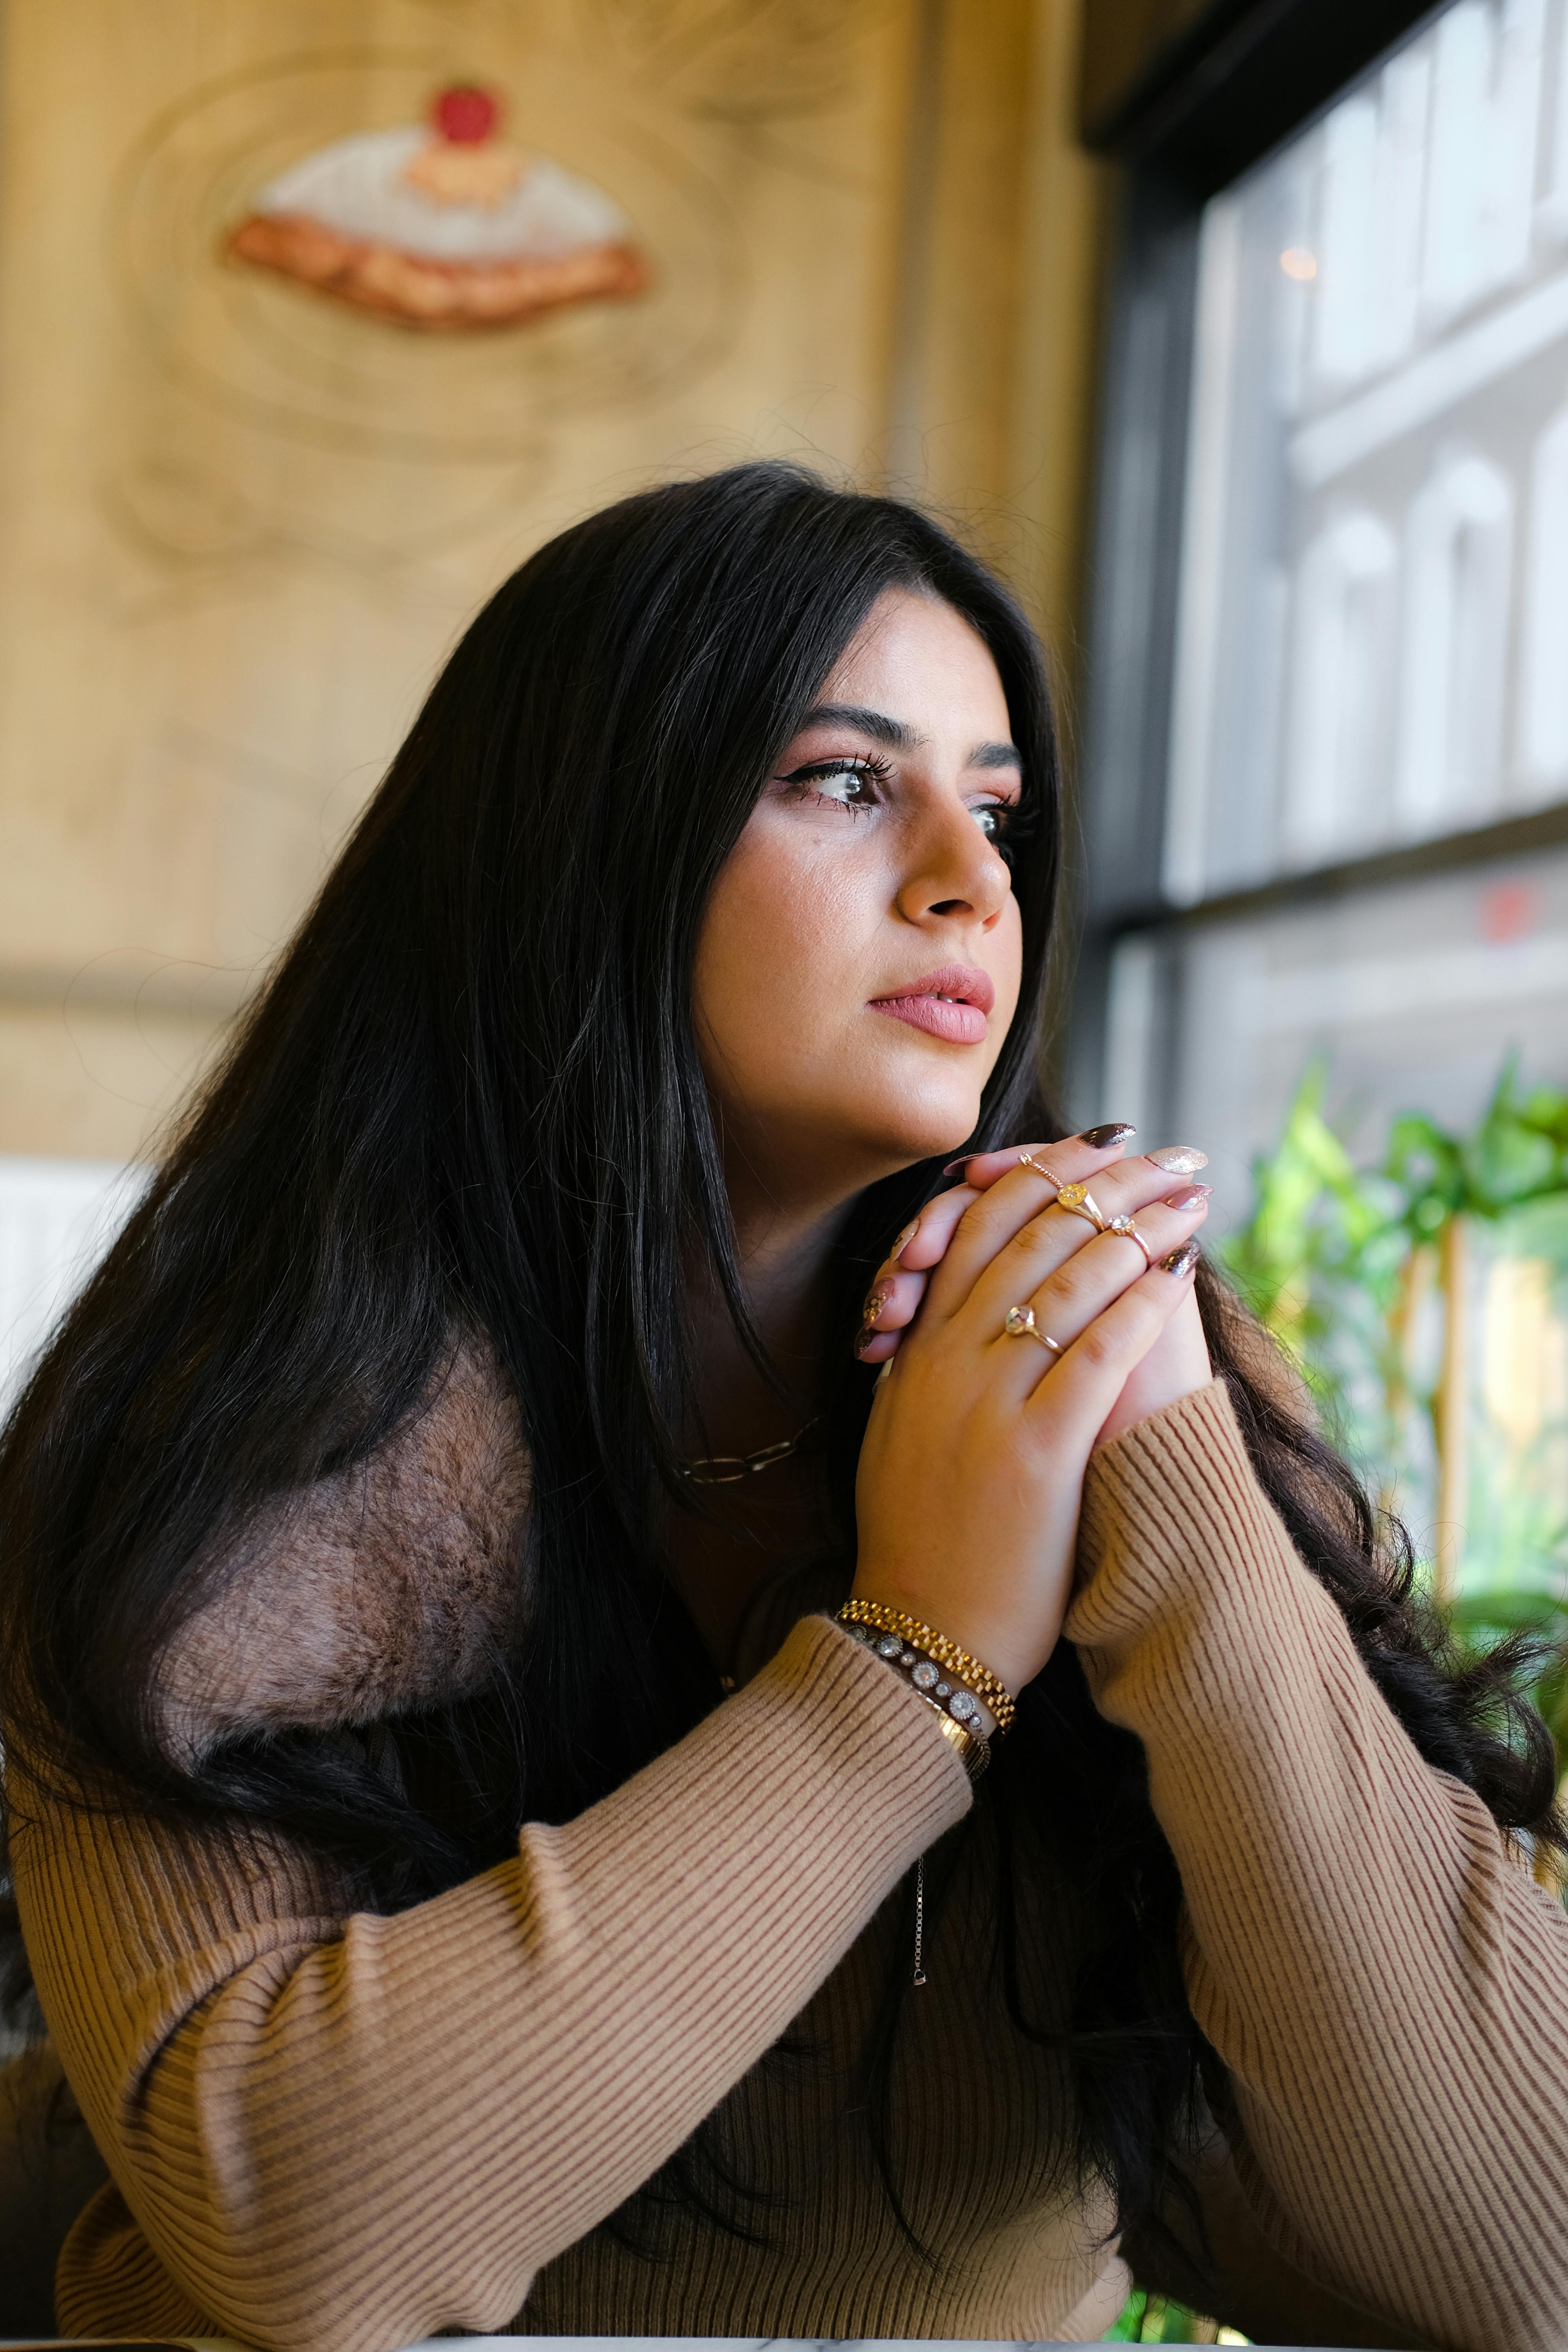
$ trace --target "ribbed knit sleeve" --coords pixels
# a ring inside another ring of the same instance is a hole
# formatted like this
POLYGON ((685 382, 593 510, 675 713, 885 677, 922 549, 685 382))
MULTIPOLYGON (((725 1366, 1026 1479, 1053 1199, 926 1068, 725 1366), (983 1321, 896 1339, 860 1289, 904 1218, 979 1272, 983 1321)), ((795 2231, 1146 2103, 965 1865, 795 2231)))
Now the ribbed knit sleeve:
POLYGON ((381 2352, 449 2327, 494 2332, 519 2312, 533 2272, 595 2226, 651 2174, 784 2031, 915 1857, 968 1809, 968 1781, 928 1708, 877 1660, 823 1618, 798 1625, 772 1664, 672 1749, 569 1825, 524 1828, 516 1859, 397 1916, 341 1916, 328 1884, 286 1850, 205 1848, 149 1822, 45 1808, 24 1788, 14 1844, 15 1876, 45 2011, 79 2098, 145 2242, 115 2206, 90 2210, 68 2249, 58 2288, 60 2324, 71 2334, 113 2334, 128 2306, 160 2325, 308 2352, 381 2352), (165 2293, 146 2277, 149 2244, 168 2277, 165 2293))
POLYGON ((1228 2067, 1246 2143, 1237 2150, 1243 2188, 1280 2252, 1345 2295, 1410 2327, 1417 2340, 1489 2352, 1562 2345, 1568 2331, 1568 1916, 1509 1855, 1487 1808, 1458 1781, 1426 1764, 1367 1675, 1339 1612, 1300 1560, 1252 1472, 1226 1391, 1217 1381, 1135 1426, 1094 1458, 1086 1486, 1079 1556, 1084 1579, 1067 1622, 1102 1713, 1138 1735, 1147 1753, 1153 1806, 1179 1864, 1185 1897, 1185 1966, 1194 2014, 1228 2067))

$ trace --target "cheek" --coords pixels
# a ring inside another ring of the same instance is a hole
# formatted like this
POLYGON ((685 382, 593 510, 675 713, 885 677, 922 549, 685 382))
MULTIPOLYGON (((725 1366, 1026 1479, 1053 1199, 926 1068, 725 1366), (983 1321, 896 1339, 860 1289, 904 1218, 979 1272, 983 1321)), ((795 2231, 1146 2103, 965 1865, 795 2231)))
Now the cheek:
POLYGON ((1016 1010, 1021 982, 1023 953, 1022 920, 1017 900, 1009 896, 1002 910, 987 963, 997 991, 992 1030, 998 1055, 1016 1010))
POLYGON ((858 1009, 867 947, 887 898, 881 879, 862 872, 842 845, 835 856, 799 836, 781 840, 755 819, 718 877, 705 914, 697 958, 696 1003, 700 1025, 720 1044, 765 1024, 770 1046, 776 1054, 793 1037, 805 1045, 836 1010, 858 1009), (810 1022, 791 1020, 809 1011, 810 1022))

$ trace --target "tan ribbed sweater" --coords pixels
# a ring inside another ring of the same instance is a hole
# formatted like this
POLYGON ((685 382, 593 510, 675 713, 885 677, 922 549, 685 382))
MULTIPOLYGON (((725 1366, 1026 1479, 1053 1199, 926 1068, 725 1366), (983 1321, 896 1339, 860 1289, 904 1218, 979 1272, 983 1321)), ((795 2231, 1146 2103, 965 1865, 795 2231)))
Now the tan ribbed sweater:
MULTIPOLYGON (((907 1999, 893 2118, 910 2215, 939 2260, 911 2260, 841 2103, 843 2080, 903 1926, 888 1895, 916 1856, 967 1812, 970 1790, 927 1710, 876 1657, 812 1616, 742 1691, 658 1760, 568 1826, 524 1828, 515 1860, 396 1917, 346 1916, 327 1875, 274 1843, 226 1854, 151 1824, 34 1808, 14 1847, 26 1931, 49 2024, 112 2176, 68 2241, 58 2282, 61 2325, 76 2334, 228 2334, 295 2351, 398 2346, 439 2329, 1021 2339, 1098 2336, 1126 2284, 1103 2221, 1059 2174, 1062 2082, 1005 2024, 988 1960, 984 1839, 971 1838, 927 1949, 931 1984, 907 1999), (650 2263, 600 2225, 715 2107, 741 2169, 783 2200, 754 2247, 679 2211, 650 2263), (805 2053, 773 2049, 795 2022, 805 2053)), ((1265 2233, 1293 2263, 1426 2341, 1489 2351, 1568 2340, 1568 1920, 1510 1855, 1480 1801, 1422 1761, 1372 1686, 1335 1609, 1300 1563, 1251 1474, 1225 1392, 1216 1383, 1131 1429, 1094 1459, 1086 1488, 1079 1588, 1067 1624, 1104 1714, 1138 1734, 1186 1894, 1185 1968, 1194 2012, 1231 2073, 1243 2187, 1265 2233)), ((1035 2007, 1061 2016, 1075 1948, 1070 1899, 1038 1869, 1023 1876, 1035 2007)))

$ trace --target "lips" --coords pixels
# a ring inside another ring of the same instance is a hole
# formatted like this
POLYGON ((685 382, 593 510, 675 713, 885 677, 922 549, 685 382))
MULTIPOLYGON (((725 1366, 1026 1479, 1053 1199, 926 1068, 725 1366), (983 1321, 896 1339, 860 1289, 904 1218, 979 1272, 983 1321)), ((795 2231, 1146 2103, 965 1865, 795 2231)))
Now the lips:
POLYGON ((988 1033, 987 1018, 994 1003, 994 986, 988 975, 980 968, 952 965, 931 972, 904 991, 871 1001, 872 1008, 943 1040, 963 1045, 984 1044, 988 1033))

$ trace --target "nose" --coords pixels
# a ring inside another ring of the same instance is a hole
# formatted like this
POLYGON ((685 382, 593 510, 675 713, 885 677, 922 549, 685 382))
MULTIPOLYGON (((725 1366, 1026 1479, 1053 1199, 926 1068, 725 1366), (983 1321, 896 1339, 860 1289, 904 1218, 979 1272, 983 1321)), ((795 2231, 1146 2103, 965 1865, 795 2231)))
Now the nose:
POLYGON ((952 803, 939 812, 931 812, 911 845, 910 867, 895 894, 897 911, 907 920, 920 925, 933 918, 970 919, 984 932, 994 929, 1011 893, 1011 874, 1005 860, 967 808, 952 803))

